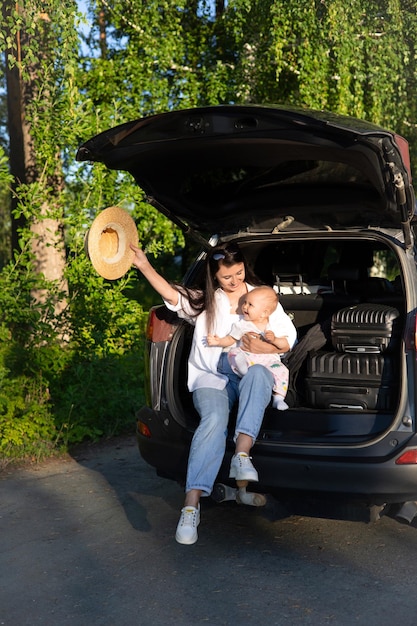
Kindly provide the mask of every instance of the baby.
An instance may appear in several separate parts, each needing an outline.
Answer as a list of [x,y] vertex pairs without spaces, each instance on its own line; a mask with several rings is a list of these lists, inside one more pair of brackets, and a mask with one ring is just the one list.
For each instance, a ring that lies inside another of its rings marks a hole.
[[289,374],[287,367],[282,364],[279,354],[258,354],[245,351],[240,347],[240,341],[244,334],[254,333],[268,343],[275,345],[276,339],[284,336],[279,328],[273,328],[270,323],[270,316],[278,305],[278,297],[275,291],[269,286],[262,286],[254,289],[246,294],[242,307],[243,317],[233,325],[229,335],[222,337],[215,335],[207,335],[207,342],[208,346],[219,346],[228,350],[228,357],[231,368],[238,376],[244,376],[247,372],[249,367],[254,364],[260,364],[268,368],[274,376],[273,398],[272,403],[277,410],[285,410],[289,408],[284,399],[287,394]]

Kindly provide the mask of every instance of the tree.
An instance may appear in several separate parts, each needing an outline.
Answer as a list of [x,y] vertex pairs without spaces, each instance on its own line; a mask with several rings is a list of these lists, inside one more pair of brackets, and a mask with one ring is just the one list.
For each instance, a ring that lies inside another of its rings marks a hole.
[[276,0],[270,3],[277,81],[284,101],[346,114],[367,119],[373,122],[396,130],[415,142],[415,130],[416,106],[415,97],[416,83],[417,3],[412,0],[357,0],[347,3],[342,0],[317,1],[307,0],[296,1]]
[[[12,200],[12,249],[16,252],[21,246],[26,227],[30,232],[30,241],[26,247],[27,256],[32,260],[34,271],[42,279],[56,283],[58,288],[54,306],[56,314],[61,312],[66,304],[62,294],[68,290],[64,276],[65,258],[62,195],[64,180],[61,164],[58,127],[64,122],[60,117],[68,92],[62,88],[62,75],[67,73],[71,58],[68,51],[76,36],[75,29],[68,26],[68,15],[73,15],[74,7],[61,8],[54,2],[42,3],[5,2],[3,6],[3,43],[6,48],[6,73],[10,169],[14,178]],[[41,303],[45,303],[48,291],[47,286],[33,284],[32,296]],[[57,40],[61,42],[61,55],[57,53]],[[62,24],[67,24],[66,30],[62,31]]]

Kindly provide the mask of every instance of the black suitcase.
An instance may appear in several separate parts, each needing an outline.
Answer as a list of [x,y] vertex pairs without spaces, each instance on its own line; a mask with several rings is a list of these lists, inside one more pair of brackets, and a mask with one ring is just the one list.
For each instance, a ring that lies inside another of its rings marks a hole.
[[355,353],[320,352],[309,356],[307,368],[306,387],[307,398],[310,405],[315,408],[339,410],[370,410],[387,411],[391,409],[393,400],[396,396],[393,386],[394,376],[392,356],[376,353]]
[[361,353],[377,353],[391,351],[398,346],[400,334],[399,321],[399,313],[397,309],[391,306],[380,304],[364,303],[342,309],[333,314],[331,322],[331,333],[333,346],[338,352]]

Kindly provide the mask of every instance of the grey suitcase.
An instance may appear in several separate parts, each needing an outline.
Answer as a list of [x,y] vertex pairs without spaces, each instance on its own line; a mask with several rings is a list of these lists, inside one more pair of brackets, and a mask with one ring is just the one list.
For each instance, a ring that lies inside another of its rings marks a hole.
[[331,324],[331,333],[333,346],[338,352],[361,353],[379,353],[393,350],[398,346],[400,337],[399,318],[399,311],[394,307],[381,304],[363,303],[342,309],[333,314]]
[[378,353],[347,353],[324,352],[311,355],[308,361],[306,383],[306,391],[309,404],[316,408],[339,410],[368,410],[387,411],[391,409],[393,401],[396,395],[393,385],[394,378],[393,361],[391,356]]

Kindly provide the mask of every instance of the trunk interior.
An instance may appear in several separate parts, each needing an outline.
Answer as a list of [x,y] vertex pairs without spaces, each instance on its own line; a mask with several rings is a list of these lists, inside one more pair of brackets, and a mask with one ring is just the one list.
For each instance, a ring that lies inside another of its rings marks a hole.
[[[389,237],[376,233],[372,238],[367,230],[367,235],[326,233],[318,236],[308,233],[298,236],[245,238],[238,241],[248,263],[260,279],[277,290],[281,304],[293,320],[298,332],[298,343],[284,361],[290,369],[290,383],[286,400],[290,407],[288,411],[279,411],[268,406],[259,438],[270,442],[295,443],[351,444],[369,441],[390,427],[395,417],[399,401],[401,368],[401,340],[404,326],[405,294],[400,262]],[[192,327],[184,323],[179,328],[171,352],[176,362],[173,392],[179,421],[186,419],[186,426],[194,430],[198,421],[186,383],[187,359],[192,337]],[[201,267],[192,274],[195,285]]]

